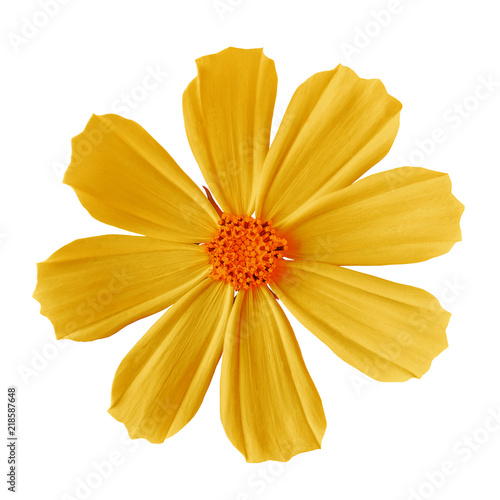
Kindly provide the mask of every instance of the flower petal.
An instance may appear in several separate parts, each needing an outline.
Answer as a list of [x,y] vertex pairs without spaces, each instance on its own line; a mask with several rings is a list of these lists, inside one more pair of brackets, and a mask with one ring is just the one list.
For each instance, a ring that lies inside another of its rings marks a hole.
[[198,245],[167,242],[146,237],[122,235],[108,235],[77,240],[63,247],[43,262],[38,264],[38,281],[34,296],[41,303],[41,313],[49,318],[53,325],[58,339],[65,338],[80,341],[87,341],[108,337],[134,321],[165,309],[206,277],[210,266],[208,255]]
[[272,219],[277,226],[288,216],[308,202],[351,184],[386,155],[395,139],[398,129],[401,103],[388,94],[380,80],[363,80],[348,68],[340,65],[334,70],[315,74],[299,87],[293,96],[265,161],[256,203],[256,215],[265,220]]
[[255,190],[269,145],[272,117],[277,88],[277,77],[273,61],[264,55],[262,49],[243,49],[229,48],[215,54],[197,59],[198,75],[187,88],[183,97],[183,108],[187,136],[194,155],[210,188],[225,212],[241,215],[251,215],[254,210]]
[[233,299],[233,290],[229,285],[207,279],[180,300],[159,319],[127,355],[119,366],[113,382],[111,407],[108,411],[116,419],[124,423],[131,438],[144,438],[153,443],[160,443],[177,432],[189,422],[200,407],[221,355],[224,335]]
[[421,289],[399,284],[326,263],[283,261],[275,277],[272,286],[284,304],[300,322],[333,350],[342,359],[372,378],[382,381],[404,381],[413,377],[421,377],[430,367],[432,360],[448,346],[445,330],[451,315],[441,308],[436,298]]
[[321,261],[339,265],[381,265],[420,262],[445,253],[462,237],[459,224],[464,206],[451,194],[451,182],[447,174],[419,168],[405,167],[376,174],[365,178],[344,189],[323,197],[301,210],[300,216],[290,218],[279,228],[287,234],[288,249],[287,256],[297,260]]
[[320,397],[303,361],[299,346],[287,318],[267,287],[260,287],[238,292],[232,311],[225,340],[221,379],[221,417],[226,433],[233,444],[245,457],[248,462],[260,462],[268,460],[286,461],[298,453],[320,448],[326,422]]
[[63,181],[73,188],[82,204],[94,218],[107,224],[137,233],[161,239],[179,242],[196,243],[210,239],[217,228],[218,215],[203,193],[180,168],[171,157],[143,128],[133,121],[114,115],[92,116],[83,132],[72,140],[72,159]]

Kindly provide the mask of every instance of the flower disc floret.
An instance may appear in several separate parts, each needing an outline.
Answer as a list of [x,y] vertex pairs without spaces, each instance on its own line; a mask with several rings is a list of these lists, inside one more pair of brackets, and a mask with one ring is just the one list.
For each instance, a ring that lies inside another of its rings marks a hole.
[[245,289],[267,283],[276,266],[278,260],[283,257],[283,252],[288,248],[286,239],[279,237],[272,225],[272,221],[264,221],[247,216],[241,216],[223,213],[218,223],[220,227],[217,235],[210,241],[204,245],[204,249],[211,257],[212,267],[209,277],[229,283],[236,290]]

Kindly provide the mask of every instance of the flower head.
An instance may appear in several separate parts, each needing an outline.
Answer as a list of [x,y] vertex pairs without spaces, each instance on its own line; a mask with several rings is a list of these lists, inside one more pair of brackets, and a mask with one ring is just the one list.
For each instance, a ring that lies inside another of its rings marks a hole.
[[272,226],[272,221],[263,221],[247,216],[240,216],[228,214],[223,214],[218,222],[220,228],[216,236],[204,245],[204,249],[210,255],[212,266],[209,276],[217,280],[227,281],[236,291],[268,283],[278,262],[283,256],[283,252],[287,249],[286,240],[277,236],[276,231]]
[[448,346],[445,331],[450,316],[433,296],[419,289],[376,278],[344,267],[419,262],[445,253],[461,238],[459,222],[464,207],[452,196],[449,176],[422,168],[402,167],[359,179],[389,151],[398,130],[401,104],[387,93],[380,80],[364,80],[343,66],[312,76],[296,90],[270,147],[270,130],[277,85],[274,63],[259,50],[230,49],[197,60],[198,74],[184,92],[183,107],[188,140],[205,179],[220,206],[189,179],[172,158],[140,125],[115,115],[93,116],[82,133],[73,139],[73,158],[63,181],[74,189],[84,207],[98,220],[143,236],[110,235],[78,240],[62,248],[38,266],[38,283],[34,295],[54,326],[57,338],[87,341],[108,337],[132,322],[168,308],[119,365],[113,384],[110,414],[125,424],[131,437],[160,443],[186,425],[199,409],[221,356],[221,419],[227,435],[248,461],[287,460],[297,453],[320,448],[326,424],[321,400],[308,372],[290,324],[277,299],[282,302],[297,319],[345,361],[377,381],[402,381],[422,376],[439,353]]

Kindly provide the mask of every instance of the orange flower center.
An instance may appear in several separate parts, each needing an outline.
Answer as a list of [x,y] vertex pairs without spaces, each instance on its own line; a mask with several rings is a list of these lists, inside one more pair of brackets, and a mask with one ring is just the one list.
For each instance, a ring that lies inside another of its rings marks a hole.
[[225,281],[231,285],[235,290],[246,289],[255,286],[266,284],[276,265],[277,261],[283,257],[283,251],[287,249],[286,240],[277,236],[276,230],[272,228],[272,221],[264,221],[247,216],[240,216],[222,213],[221,218],[218,222],[220,228],[217,235],[210,241],[204,245],[204,249],[211,256],[212,269],[209,275],[213,279]]

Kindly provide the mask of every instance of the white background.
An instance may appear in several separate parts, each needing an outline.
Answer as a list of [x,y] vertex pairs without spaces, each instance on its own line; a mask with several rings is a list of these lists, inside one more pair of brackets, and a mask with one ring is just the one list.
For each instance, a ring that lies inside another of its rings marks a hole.
[[[199,0],[193,1],[65,0],[48,19],[36,0],[1,3],[1,146],[0,214],[2,394],[11,383],[19,390],[19,470],[17,499],[126,498],[231,500],[268,499],[416,500],[423,498],[450,500],[500,499],[500,431],[484,429],[490,415],[500,412],[498,253],[499,210],[500,12],[494,0],[419,0],[333,1]],[[248,464],[226,438],[219,417],[218,370],[200,411],[189,425],[161,446],[127,439],[124,427],[108,414],[112,378],[120,361],[158,316],[135,323],[110,338],[90,343],[55,342],[51,323],[39,314],[39,305],[31,296],[36,280],[35,264],[75,238],[119,231],[93,220],[61,179],[68,162],[70,139],[82,130],[92,113],[118,112],[141,123],[200,186],[203,181],[185,137],[181,104],[181,94],[196,73],[194,59],[230,46],[261,47],[275,61],[279,78],[275,129],[295,88],[313,73],[346,64],[364,78],[381,78],[390,93],[403,103],[400,132],[389,155],[369,173],[411,164],[451,173],[454,195],[467,206],[462,220],[463,240],[449,254],[420,264],[363,269],[376,275],[429,290],[453,315],[448,330],[450,348],[439,356],[425,377],[398,385],[371,381],[337,358],[329,349],[292,319],[308,367],[323,399],[328,425],[322,450],[299,455],[287,463]],[[157,87],[144,92],[137,88],[150,70],[159,71]],[[114,469],[104,477],[94,467],[114,457]],[[440,145],[431,143],[435,128],[445,133]],[[446,476],[437,473],[447,461],[454,473]],[[0,462],[6,465],[6,449],[3,444]],[[88,491],[78,485],[89,480],[92,486]],[[481,81],[497,82],[487,91]],[[28,29],[26,24],[35,21],[43,26]],[[427,150],[419,153],[418,140]]]

